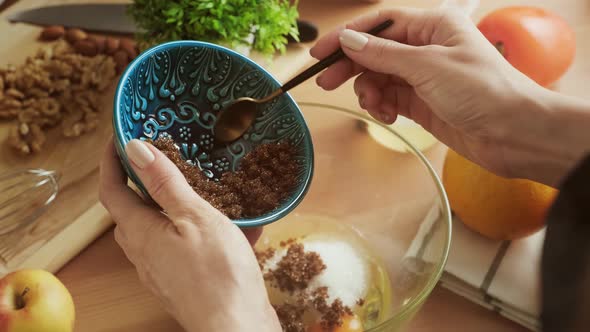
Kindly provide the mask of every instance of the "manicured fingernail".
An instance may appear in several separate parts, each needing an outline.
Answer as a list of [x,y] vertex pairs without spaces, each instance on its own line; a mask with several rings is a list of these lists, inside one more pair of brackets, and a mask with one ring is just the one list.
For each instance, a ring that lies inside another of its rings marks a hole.
[[125,150],[128,157],[138,168],[143,169],[155,160],[155,156],[152,152],[146,145],[145,143],[137,139],[133,139],[126,145]]
[[323,75],[322,77],[321,75],[317,77],[316,80],[316,84],[321,87],[323,87],[323,77],[322,79]]
[[310,56],[315,57],[313,58],[317,58],[314,56],[315,52],[315,47],[312,47],[309,52]]
[[340,34],[339,38],[341,45],[356,51],[360,51],[364,48],[368,41],[368,38],[364,35],[356,31],[348,29],[344,29]]
[[365,96],[362,94],[360,94],[359,99],[359,105],[362,109],[366,109],[366,103]]

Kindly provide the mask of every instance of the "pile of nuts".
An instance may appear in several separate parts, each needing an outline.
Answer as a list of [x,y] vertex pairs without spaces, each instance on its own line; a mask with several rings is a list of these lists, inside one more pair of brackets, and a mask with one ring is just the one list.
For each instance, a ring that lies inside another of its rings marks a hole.
[[41,47],[35,55],[26,58],[25,63],[19,66],[8,65],[0,69],[0,120],[15,120],[8,138],[8,144],[16,151],[25,155],[40,152],[46,142],[47,129],[59,126],[64,137],[77,137],[93,130],[98,126],[99,114],[103,105],[100,100],[106,89],[110,87],[116,77],[138,53],[135,42],[129,39],[106,38],[102,36],[91,36],[79,29],[66,29],[56,26],[44,28],[39,39],[43,41],[56,41]]
[[127,65],[130,61],[137,57],[138,53],[137,45],[134,40],[127,38],[106,37],[98,35],[90,35],[82,30],[74,28],[66,30],[63,26],[49,26],[43,29],[39,38],[42,41],[53,41],[64,38],[74,49],[78,53],[85,56],[92,57],[102,53],[112,57],[116,64],[117,72],[120,73]]

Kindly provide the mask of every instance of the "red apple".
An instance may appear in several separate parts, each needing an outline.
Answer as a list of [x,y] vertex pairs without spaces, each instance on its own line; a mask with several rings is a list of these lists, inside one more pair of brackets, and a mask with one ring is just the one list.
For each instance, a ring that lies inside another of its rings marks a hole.
[[0,332],[73,332],[75,317],[75,312],[73,300],[68,290],[53,274],[43,270],[21,270],[9,274],[0,280]]

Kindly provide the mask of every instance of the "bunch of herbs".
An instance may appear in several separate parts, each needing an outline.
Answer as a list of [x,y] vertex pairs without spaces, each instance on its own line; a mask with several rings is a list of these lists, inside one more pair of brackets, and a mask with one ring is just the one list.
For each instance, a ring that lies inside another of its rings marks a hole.
[[288,35],[298,40],[297,20],[298,16],[297,1],[281,0],[135,0],[129,8],[129,13],[143,32],[138,36],[144,46],[175,40],[197,40],[223,44],[233,48],[245,46],[270,57],[277,52],[285,53]]

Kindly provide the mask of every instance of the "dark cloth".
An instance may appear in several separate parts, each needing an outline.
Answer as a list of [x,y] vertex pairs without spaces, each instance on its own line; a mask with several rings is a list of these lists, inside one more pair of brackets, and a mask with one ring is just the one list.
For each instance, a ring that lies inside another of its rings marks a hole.
[[547,229],[543,252],[541,268],[542,292],[542,307],[541,320],[543,332],[590,332],[590,155],[575,168],[560,187],[560,192],[547,216]]

